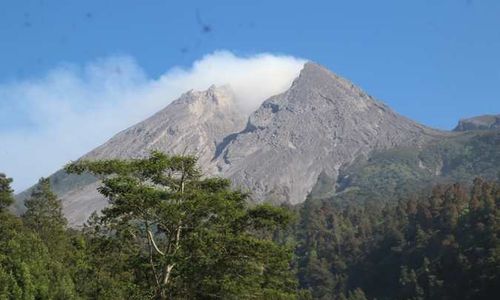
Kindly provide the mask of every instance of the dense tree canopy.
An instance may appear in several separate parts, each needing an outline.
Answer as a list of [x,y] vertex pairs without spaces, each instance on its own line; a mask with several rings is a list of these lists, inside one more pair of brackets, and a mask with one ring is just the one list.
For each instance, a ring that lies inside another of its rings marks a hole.
[[[46,207],[47,201],[58,204],[60,214],[60,204],[55,196],[50,191],[50,186],[47,180],[41,180],[42,185],[33,192],[32,198],[27,202],[28,210],[24,218],[20,219],[6,212],[0,212],[0,299],[72,299],[76,297],[75,283],[71,275],[71,261],[70,257],[74,252],[67,238],[65,224],[61,224],[59,230],[50,232],[52,223],[57,221],[47,217],[52,213],[50,204]],[[12,198],[12,191],[7,183],[2,189],[7,192],[2,195],[5,199]],[[38,201],[38,205],[31,205]]]
[[500,184],[476,179],[470,189],[461,184],[436,186],[428,197],[414,198],[396,203],[383,204],[379,202],[355,203],[336,203],[334,199],[322,200],[308,199],[300,210],[301,221],[297,229],[298,246],[297,251],[299,271],[298,275],[301,287],[310,290],[315,299],[332,299],[353,296],[355,291],[361,292],[370,299],[494,299],[500,292],[500,240]]
[[398,201],[348,201],[335,197],[319,199],[309,198],[301,205],[288,209],[264,204],[249,205],[245,194],[230,187],[229,180],[202,177],[196,166],[196,158],[153,153],[147,158],[130,160],[81,161],[68,165],[66,171],[77,173],[91,173],[101,177],[102,185],[98,190],[109,199],[109,206],[101,213],[93,215],[82,229],[68,229],[61,202],[51,190],[50,180],[42,178],[25,203],[27,210],[21,217],[14,216],[6,209],[13,201],[11,179],[0,174],[0,299],[320,299],[496,299],[500,285],[500,183],[477,179],[468,184],[437,185],[429,194],[411,195]]
[[218,178],[202,178],[196,167],[196,159],[192,157],[168,156],[155,151],[149,158],[125,161],[117,160],[97,161],[80,161],[67,167],[68,172],[90,172],[104,177],[100,192],[110,200],[110,206],[103,211],[102,223],[133,243],[137,264],[135,268],[145,279],[149,292],[159,298],[267,298],[290,298],[295,293],[296,285],[290,269],[291,249],[272,241],[273,231],[285,227],[291,219],[291,214],[282,209],[267,205],[247,206],[246,194],[230,189],[229,180]]

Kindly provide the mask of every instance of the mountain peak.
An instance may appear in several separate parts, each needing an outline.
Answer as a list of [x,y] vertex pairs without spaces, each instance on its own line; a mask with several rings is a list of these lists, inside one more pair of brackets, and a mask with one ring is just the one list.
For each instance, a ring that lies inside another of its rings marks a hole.
[[312,82],[319,82],[321,83],[325,81],[336,81],[340,84],[350,86],[355,86],[351,82],[340,76],[331,71],[323,66],[317,63],[311,61],[307,61],[304,65],[301,71],[297,80],[301,81]]
[[[335,181],[342,167],[349,165],[359,157],[367,157],[373,150],[382,150],[400,146],[416,147],[434,138],[436,132],[397,114],[368,95],[347,80],[312,62],[307,62],[289,90],[268,99],[249,117],[238,108],[233,91],[230,86],[211,86],[205,91],[189,91],[150,118],[123,131],[84,157],[89,159],[142,157],[154,149],[172,154],[186,153],[198,156],[200,166],[205,174],[223,176],[231,179],[235,186],[250,190],[252,199],[257,202],[262,201],[299,203],[303,201],[322,173]],[[78,216],[90,213],[78,211],[76,207],[83,207],[88,193],[84,191],[75,191],[79,196],[70,196],[79,199],[71,211]]]
[[348,80],[332,72],[326,68],[314,62],[306,62],[298,77],[294,82],[291,89],[306,91],[309,93],[313,90],[323,95],[329,94],[337,96],[330,99],[335,101],[339,100],[341,104],[347,101],[359,100],[366,101],[372,101],[373,99],[366,93]]
[[307,61],[304,65],[302,71],[301,69],[301,74],[313,74],[318,73],[333,74],[332,72],[321,65],[317,63],[311,61]]
[[172,154],[177,154],[185,152],[198,156],[201,165],[208,165],[208,161],[212,158],[215,151],[215,145],[222,141],[225,136],[243,129],[246,121],[246,116],[241,113],[235,103],[233,90],[228,86],[218,86],[212,85],[207,90],[199,91],[191,90],[183,94],[169,105],[149,118],[117,134],[104,144],[87,154],[85,158],[97,159],[104,158],[127,158],[140,157],[146,155],[152,150],[157,150]]
[[458,124],[454,129],[454,131],[464,131],[477,130],[481,130],[500,129],[500,114],[496,115],[483,115],[465,119],[461,119]]
[[[317,110],[322,111],[329,110],[333,108],[351,111],[364,111],[371,106],[375,106],[385,108],[385,106],[375,100],[351,82],[332,72],[317,63],[311,62],[306,62],[299,75],[294,81],[290,89],[281,95],[274,96],[267,100],[262,104],[261,108],[267,108],[272,107],[273,112],[284,109],[291,111]],[[251,117],[250,123],[257,122],[256,115],[262,115],[261,111],[257,110]]]
[[208,89],[200,91],[190,90],[186,93],[182,94],[178,100],[174,101],[174,103],[179,104],[191,104],[198,103],[211,104],[215,104],[225,106],[233,104],[235,95],[232,89],[229,85],[215,86],[217,85],[211,85]]
[[339,77],[324,67],[314,62],[308,61],[304,65],[297,78],[293,84],[301,83],[306,84],[316,83],[320,83],[326,81],[338,79]]
[[317,64],[309,62],[304,67],[290,89],[265,101],[250,117],[245,131],[233,136],[217,158],[217,166],[225,176],[230,177],[237,186],[251,187],[255,201],[268,200],[274,202],[283,202],[298,203],[304,200],[321,173],[336,179],[341,167],[349,164],[358,157],[367,155],[374,150],[381,150],[399,146],[418,146],[432,138],[434,131],[397,114],[384,105],[376,101],[349,81],[338,76]]

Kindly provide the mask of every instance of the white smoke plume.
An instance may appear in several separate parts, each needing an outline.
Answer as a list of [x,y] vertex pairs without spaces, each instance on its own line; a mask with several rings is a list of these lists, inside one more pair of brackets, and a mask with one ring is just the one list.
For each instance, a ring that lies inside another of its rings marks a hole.
[[305,61],[294,57],[269,54],[265,53],[247,57],[239,57],[227,51],[219,51],[205,56],[186,69],[177,67],[170,69],[158,78],[149,78],[141,68],[132,58],[124,56],[101,59],[83,66],[65,64],[58,67],[39,78],[0,84],[0,171],[15,179],[14,187],[18,193],[35,182],[40,177],[49,175],[69,161],[77,158],[104,142],[116,133],[146,118],[167,105],[189,89],[204,90],[213,84],[218,85],[230,84],[241,106],[250,111],[256,109],[262,101],[271,96],[285,91],[298,75]]

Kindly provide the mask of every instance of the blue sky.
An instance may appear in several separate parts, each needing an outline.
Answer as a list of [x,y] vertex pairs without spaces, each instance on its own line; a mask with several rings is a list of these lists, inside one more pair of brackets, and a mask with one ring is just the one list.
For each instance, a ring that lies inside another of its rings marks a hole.
[[[89,87],[89,81],[96,81],[95,68],[106,74],[107,67],[126,71],[109,80],[126,90],[128,84],[143,87],[143,83],[158,79],[176,67],[190,68],[194,62],[218,50],[226,50],[243,57],[264,53],[292,56],[312,60],[349,79],[402,114],[430,126],[445,129],[453,128],[459,118],[500,112],[500,0],[421,0],[409,1],[393,0],[257,1],[230,0],[210,1],[122,0],[118,1],[88,0],[6,0],[0,3],[0,132],[11,137],[33,136],[47,128],[40,111],[30,111],[31,102],[20,99],[45,95],[74,95],[63,88],[78,86],[79,94],[70,104],[50,103],[44,108],[70,106],[99,108],[102,104],[96,100],[107,85]],[[110,125],[98,139],[66,151],[64,138],[50,141],[65,153],[56,152],[59,158],[37,169],[34,161],[27,165],[36,169],[36,175],[58,168],[64,159],[82,154],[83,148],[102,142],[117,128]],[[8,156],[1,149],[20,146],[4,145],[5,139],[0,144],[0,171],[4,171]],[[27,170],[10,165],[6,170],[19,176]],[[27,175],[17,187],[25,187],[32,178]],[[57,122],[58,116],[51,116],[47,122]],[[123,104],[118,100],[113,100],[114,108]],[[28,86],[31,93],[18,92]],[[143,115],[130,118],[128,122],[134,122]],[[97,92],[89,96],[86,88]]]

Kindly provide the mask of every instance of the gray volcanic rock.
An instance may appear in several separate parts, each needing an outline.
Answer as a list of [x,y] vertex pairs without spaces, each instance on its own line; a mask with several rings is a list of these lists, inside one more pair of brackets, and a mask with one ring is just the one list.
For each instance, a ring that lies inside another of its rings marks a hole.
[[453,131],[462,131],[481,130],[500,129],[500,114],[498,115],[484,115],[460,120],[457,126]]
[[[234,100],[234,95],[229,86],[218,87],[212,86],[208,90],[200,92],[190,91],[184,94],[178,99],[151,117],[117,134],[107,142],[82,157],[82,159],[138,158],[148,155],[150,151],[157,150],[171,154],[179,154],[184,153],[198,156],[200,165],[206,174],[212,174],[217,173],[210,162],[216,152],[216,146],[221,143],[225,137],[241,130],[245,127],[247,116],[241,113]],[[98,179],[88,174],[84,176],[69,175],[62,171],[57,171],[51,178],[53,188],[63,202],[63,210],[71,226],[83,224],[93,211],[99,211],[106,206],[107,202],[95,189],[99,186]],[[18,198],[25,199],[29,194],[29,190],[20,194]]]
[[217,164],[223,175],[232,179],[234,184],[250,190],[255,201],[269,200],[276,203],[287,202],[294,204],[302,202],[318,180],[319,175],[323,174],[335,179],[340,168],[349,164],[360,155],[366,156],[371,150],[391,148],[404,145],[409,146],[418,146],[435,137],[444,134],[416,123],[395,113],[382,103],[378,102],[348,81],[313,63],[307,63],[302,71],[289,90],[266,101],[250,116],[246,129],[234,137],[217,158]]
[[234,94],[229,86],[216,87],[212,86],[206,91],[199,92],[189,91],[162,110],[146,120],[119,133],[107,142],[84,156],[83,159],[129,158],[145,157],[153,150],[157,150],[172,154],[189,153],[198,157],[200,166],[207,172],[212,173],[209,167],[217,146],[227,136],[233,133],[241,131],[245,126],[247,117],[238,108],[234,100]]
[[[395,113],[382,103],[378,102],[348,81],[313,63],[307,63],[288,91],[264,101],[260,107],[248,117],[239,111],[230,87],[211,87],[208,91],[198,92],[190,91],[150,118],[119,133],[107,142],[84,156],[84,159],[133,158],[146,156],[152,149],[174,154],[193,154],[199,156],[199,164],[205,174],[222,176],[231,179],[234,185],[250,192],[254,202],[269,201],[276,203],[288,202],[293,204],[302,202],[321,176],[335,181],[340,169],[347,166],[360,156],[367,157],[371,151],[403,146],[418,147],[431,140],[447,135],[414,122]],[[59,171],[52,178],[54,189],[63,200],[64,212],[73,226],[82,224],[93,211],[102,209],[107,203],[95,190],[98,178],[90,178],[88,174],[82,180]]]

